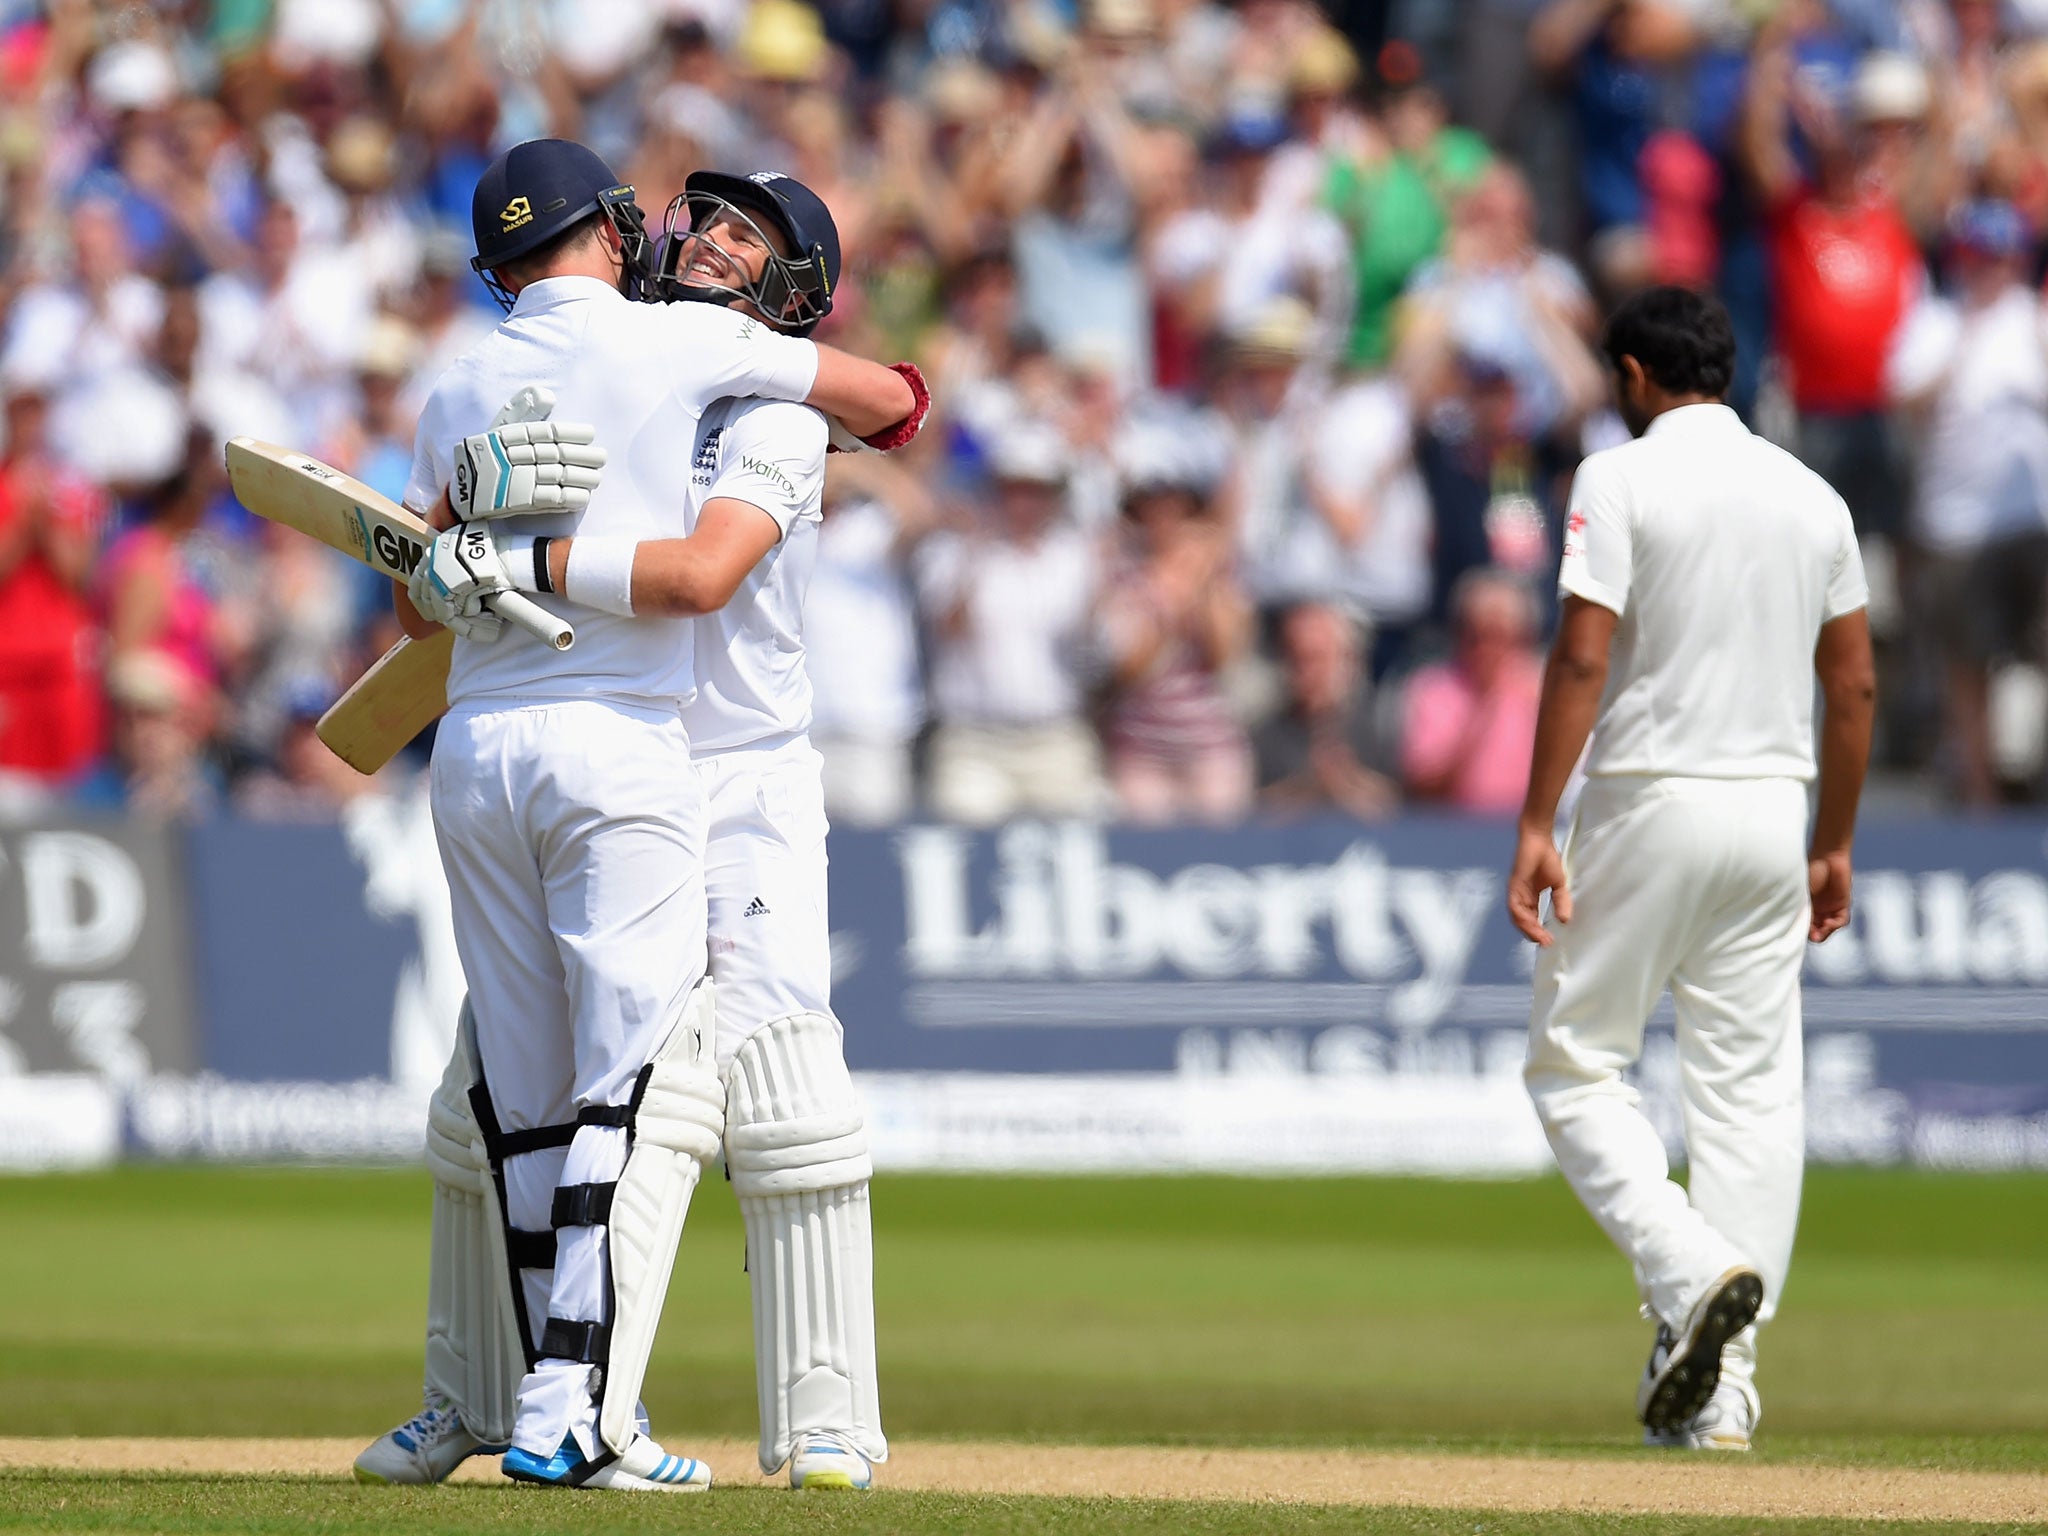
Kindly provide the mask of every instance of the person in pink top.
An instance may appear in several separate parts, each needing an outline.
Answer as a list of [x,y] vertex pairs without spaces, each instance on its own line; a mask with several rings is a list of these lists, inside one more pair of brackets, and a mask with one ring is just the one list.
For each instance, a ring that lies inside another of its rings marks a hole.
[[116,538],[108,551],[102,571],[109,647],[114,656],[146,650],[160,653],[181,667],[202,694],[210,694],[222,681],[216,608],[187,557],[187,539],[198,528],[217,477],[212,471],[217,452],[203,439],[195,441],[182,470],[146,497],[142,521]]
[[1524,797],[1541,689],[1542,659],[1534,645],[1534,607],[1526,588],[1514,578],[1487,568],[1468,573],[1454,590],[1455,653],[1449,661],[1421,668],[1409,683],[1404,702],[1403,771],[1409,792],[1416,801],[1439,803],[1465,813],[1512,815]]

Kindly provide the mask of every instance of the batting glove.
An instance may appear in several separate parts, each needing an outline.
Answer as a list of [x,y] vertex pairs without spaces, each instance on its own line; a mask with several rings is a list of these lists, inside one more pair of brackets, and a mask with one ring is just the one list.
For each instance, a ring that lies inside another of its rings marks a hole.
[[408,592],[415,607],[430,621],[446,625],[459,636],[488,643],[499,639],[503,622],[484,605],[492,593],[510,590],[514,586],[487,527],[460,524],[438,535],[408,580]]
[[551,391],[531,385],[517,393],[499,413],[490,430],[464,438],[456,450],[449,500],[458,521],[581,510],[599,484],[607,454],[594,444],[595,428],[589,424],[548,422],[555,401]]

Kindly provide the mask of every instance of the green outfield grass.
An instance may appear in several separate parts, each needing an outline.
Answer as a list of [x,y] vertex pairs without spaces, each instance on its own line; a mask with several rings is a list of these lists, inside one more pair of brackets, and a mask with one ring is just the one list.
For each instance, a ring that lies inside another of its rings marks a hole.
[[[1624,1452],[1635,1444],[1631,1397],[1648,1341],[1626,1269],[1559,1181],[883,1178],[876,1185],[879,1321],[887,1424],[900,1437],[1390,1445]],[[0,1435],[373,1436],[417,1405],[429,1186],[425,1172],[144,1167],[87,1176],[0,1180]],[[1766,1337],[1763,1444],[1772,1456],[2048,1468],[2048,1177],[1819,1170],[1810,1180],[1799,1254],[1782,1317]],[[698,1198],[647,1391],[664,1435],[751,1435],[754,1411],[741,1230],[728,1188],[715,1183]]]
[[[800,1498],[767,1490],[682,1497],[599,1497],[481,1488],[421,1490],[368,1489],[283,1479],[107,1478],[39,1476],[0,1480],[0,1531],[223,1533],[302,1536],[307,1531],[405,1536],[502,1536],[541,1530],[556,1536],[745,1531],[750,1536],[850,1536],[854,1533],[930,1536],[1085,1536],[1107,1531],[1153,1536],[1256,1536],[1278,1530],[1309,1533],[1373,1532],[1415,1536],[1773,1536],[1833,1536],[1845,1529],[1840,1521],[1515,1514],[1451,1510],[1212,1504],[1156,1501],[978,1497],[877,1492],[872,1495]],[[1936,1522],[1863,1522],[1854,1527],[1859,1536],[1912,1536],[2021,1530],[2013,1525]]]

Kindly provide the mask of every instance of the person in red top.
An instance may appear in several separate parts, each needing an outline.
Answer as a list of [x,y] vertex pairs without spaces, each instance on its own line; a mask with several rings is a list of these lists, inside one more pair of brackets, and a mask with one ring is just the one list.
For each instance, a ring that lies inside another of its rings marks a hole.
[[[1743,154],[1766,209],[1766,236],[1775,311],[1775,343],[1799,417],[1798,455],[1846,499],[1860,534],[1893,537],[1900,530],[1905,476],[1901,453],[1888,426],[1884,366],[1893,334],[1926,281],[1922,258],[1901,202],[1921,155],[1929,86],[1919,65],[1899,55],[1866,55],[1843,105],[1826,101],[1798,74],[1788,32],[1767,25],[1754,54],[1743,126]],[[1794,123],[1812,152],[1815,175],[1806,177],[1790,141]]]
[[100,636],[86,588],[104,522],[105,502],[94,487],[62,470],[43,450],[47,402],[39,387],[18,381],[5,387],[5,448],[0,460],[0,773],[15,773],[53,784],[81,772],[101,751],[104,727],[97,671]]

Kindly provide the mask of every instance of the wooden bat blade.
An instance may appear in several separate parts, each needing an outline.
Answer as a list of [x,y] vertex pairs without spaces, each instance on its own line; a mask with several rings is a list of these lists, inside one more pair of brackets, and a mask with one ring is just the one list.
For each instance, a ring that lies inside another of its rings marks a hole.
[[320,739],[344,761],[365,774],[375,774],[447,709],[446,689],[455,636],[444,629],[424,640],[402,639],[364,673],[323,715],[315,728]]
[[[244,436],[227,442],[226,462],[231,485],[242,504],[255,514],[305,533],[403,583],[415,571],[436,533],[423,519],[357,480],[305,454]],[[504,591],[487,599],[493,612],[556,649],[565,650],[574,644],[574,628],[520,592]]]

